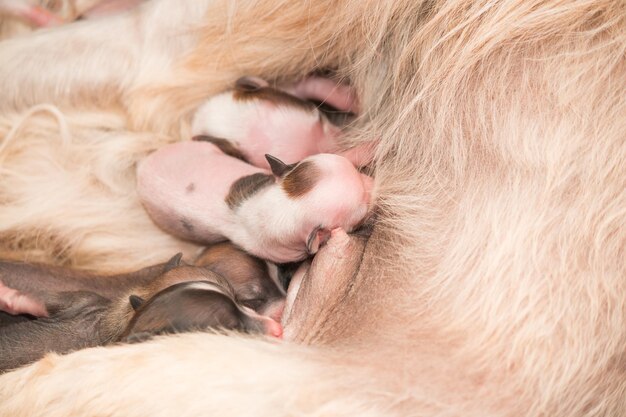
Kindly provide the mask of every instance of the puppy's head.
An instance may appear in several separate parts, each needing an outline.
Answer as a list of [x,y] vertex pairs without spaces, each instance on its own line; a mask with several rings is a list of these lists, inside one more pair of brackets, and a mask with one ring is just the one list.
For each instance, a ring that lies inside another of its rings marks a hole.
[[249,333],[259,333],[277,337],[282,337],[282,327],[270,318],[261,316],[249,309],[238,304],[230,288],[208,281],[192,281],[175,284],[162,290],[146,301],[137,296],[131,295],[129,299],[135,313],[122,336],[122,340],[130,342],[144,340],[154,335],[199,331],[211,329],[236,330]]

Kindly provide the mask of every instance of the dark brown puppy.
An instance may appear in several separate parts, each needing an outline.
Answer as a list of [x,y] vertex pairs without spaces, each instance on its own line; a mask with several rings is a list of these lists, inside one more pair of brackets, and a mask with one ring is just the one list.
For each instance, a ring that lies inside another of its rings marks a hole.
[[[112,300],[92,291],[37,291],[37,302],[41,302],[48,316],[25,321],[6,322],[0,328],[0,373],[37,360],[49,352],[66,353],[83,348],[97,346],[122,341],[132,342],[145,340],[153,335],[183,332],[216,328],[266,334],[278,337],[282,335],[282,327],[270,318],[262,316],[237,302],[235,290],[222,276],[206,268],[180,265],[180,256],[176,256],[161,268],[162,274],[143,284],[128,290]],[[28,298],[29,292],[28,287],[19,287],[20,281],[13,281],[8,284]],[[122,283],[118,288],[126,289],[127,283]],[[59,276],[42,274],[38,278],[44,277]],[[44,279],[43,284],[50,285],[50,281]]]
[[[179,265],[181,259],[180,255],[176,255],[167,262],[145,268],[128,274],[110,275],[98,275],[65,268],[41,264],[6,261],[0,261],[0,310],[12,314],[29,314],[37,316],[45,315],[43,308],[44,300],[48,299],[51,294],[63,292],[78,291],[89,291],[109,299],[115,299],[134,287],[139,287],[149,284],[169,270]],[[4,315],[0,315],[0,324],[11,320]],[[39,302],[39,308],[34,307],[32,303],[25,303],[29,300]],[[28,299],[24,299],[21,295],[28,295]]]
[[[5,261],[0,263],[0,325],[23,321],[24,317],[17,315],[28,314],[36,316],[44,316],[43,299],[51,294],[66,291],[89,291],[109,299],[115,299],[128,292],[133,288],[150,286],[167,271],[179,265],[181,260],[178,254],[165,263],[144,268],[132,273],[116,275],[99,275],[48,265]],[[209,247],[195,260],[195,265],[205,267],[223,276],[233,287],[238,301],[259,313],[279,320],[284,305],[285,291],[278,281],[275,265],[250,255],[230,242],[222,242]],[[9,298],[6,294],[8,288],[15,290]],[[23,301],[36,301],[38,305],[34,305]],[[28,299],[19,298],[23,294],[28,294]]]
[[194,262],[195,266],[203,266],[214,272],[223,276],[233,286],[239,302],[261,314],[272,318],[276,321],[280,321],[285,302],[286,293],[278,278],[278,270],[274,264],[262,260],[247,253],[230,242],[223,242],[210,246],[202,252]]
[[282,336],[282,329],[279,324],[268,318],[260,315],[238,303],[235,298],[231,288],[212,281],[193,281],[176,284],[166,288],[147,301],[131,295],[130,302],[135,312],[126,329],[120,336],[122,341],[141,341],[156,335],[202,330],[209,328],[241,331],[248,333],[259,333],[277,337]]

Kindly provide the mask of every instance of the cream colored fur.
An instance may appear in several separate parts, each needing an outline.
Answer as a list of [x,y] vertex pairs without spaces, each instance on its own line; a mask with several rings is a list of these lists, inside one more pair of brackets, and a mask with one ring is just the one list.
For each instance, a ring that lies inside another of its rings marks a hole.
[[[212,335],[191,335],[161,339],[145,344],[87,350],[62,357],[51,356],[30,367],[0,377],[0,416],[296,415],[503,416],[618,416],[626,414],[626,7],[622,0],[501,0],[297,2],[288,0],[225,2],[188,2],[207,9],[200,26],[182,27],[180,48],[158,45],[159,31],[144,39],[134,33],[124,45],[90,22],[52,34],[0,43],[0,82],[9,88],[0,100],[4,137],[32,105],[53,101],[63,114],[67,135],[48,107],[32,115],[1,152],[0,215],[2,254],[73,264],[84,268],[120,270],[167,258],[174,248],[194,249],[159,233],[141,210],[133,190],[133,164],[150,149],[173,140],[185,139],[191,110],[207,95],[219,91],[240,74],[292,80],[317,67],[336,66],[358,89],[364,111],[351,140],[381,138],[376,161],[380,219],[351,288],[339,309],[325,312],[330,329],[309,346]],[[100,39],[103,46],[86,50],[85,58],[58,58],[45,68],[62,39],[74,31],[89,35],[86,45]],[[159,22],[170,8],[172,22],[186,19],[180,2],[157,1],[137,14],[138,22]],[[99,62],[97,85],[88,70],[94,58]],[[126,72],[114,71],[124,59],[131,63]],[[149,56],[169,53],[173,60]],[[132,47],[141,38],[145,48]],[[131,25],[117,20],[123,31]]]
[[[26,1],[34,5],[37,5],[49,10],[65,22],[71,22],[79,18],[82,14],[102,1],[100,0],[11,0],[14,1]],[[19,35],[27,34],[40,29],[14,16],[0,15],[0,40],[15,37]]]

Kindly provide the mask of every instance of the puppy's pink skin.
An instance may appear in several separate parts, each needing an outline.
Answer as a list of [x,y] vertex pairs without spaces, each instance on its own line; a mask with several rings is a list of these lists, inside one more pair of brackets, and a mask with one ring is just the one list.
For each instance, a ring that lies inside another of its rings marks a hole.
[[[263,155],[270,154],[277,157],[287,163],[294,163],[314,154],[325,153],[338,153],[350,160],[356,166],[365,166],[373,160],[373,142],[357,148],[340,152],[338,138],[342,131],[333,124],[315,107],[308,108],[295,106],[289,103],[258,98],[235,99],[235,91],[231,90],[210,98],[197,110],[192,123],[192,135],[206,135],[228,140],[240,149],[247,161],[256,166],[266,169],[270,168]],[[355,93],[349,86],[337,84],[332,80],[320,77],[310,77],[294,84],[279,88],[304,100],[311,99],[326,103],[342,111],[358,112],[358,105]],[[246,77],[264,88],[268,85],[266,81],[255,77]]]
[[213,144],[187,141],[166,146],[151,154],[139,164],[137,174],[137,189],[142,203],[155,222],[166,231],[182,238],[210,243],[225,240],[226,229],[232,227],[233,215],[224,200],[233,182],[242,177],[248,175],[267,172],[224,154]]
[[348,160],[337,155],[319,154],[306,159],[312,163],[320,173],[318,181],[311,190],[296,198],[288,196],[279,182],[272,183],[258,191],[235,208],[229,208],[225,201],[232,184],[241,177],[256,173],[269,174],[265,171],[224,154],[213,144],[206,142],[187,141],[166,146],[146,158],[138,167],[138,192],[142,203],[157,225],[178,237],[205,243],[211,243],[228,239],[252,254],[276,262],[290,262],[304,259],[308,256],[306,244],[310,234],[319,226],[329,230],[338,227],[351,230],[363,220],[368,213],[372,196],[372,179],[358,172]]
[[265,334],[274,337],[279,338],[283,338],[283,328],[280,322],[280,317],[277,321],[275,318],[263,315],[258,314],[253,310],[246,307],[241,307],[242,311],[247,315],[253,318],[262,322],[265,330]]
[[263,155],[270,154],[287,163],[292,163],[302,160],[311,155],[328,152],[333,152],[337,149],[336,140],[340,130],[328,122],[317,109],[309,110],[261,99],[236,100],[231,90],[207,100],[196,112],[192,125],[192,135],[207,135],[228,140],[235,144],[241,151],[249,163],[268,170],[269,166]]
[[25,314],[29,314],[36,317],[48,317],[48,313],[44,305],[43,305],[33,298],[14,289],[6,286],[0,281],[0,310],[13,315]]

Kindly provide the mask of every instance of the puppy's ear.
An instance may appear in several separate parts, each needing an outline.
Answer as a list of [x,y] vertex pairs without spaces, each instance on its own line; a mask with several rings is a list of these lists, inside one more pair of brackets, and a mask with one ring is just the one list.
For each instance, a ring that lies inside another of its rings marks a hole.
[[275,157],[269,154],[265,154],[265,157],[269,164],[272,172],[276,177],[281,178],[288,172],[294,168],[297,164],[287,164]]
[[322,245],[326,243],[330,237],[330,230],[318,226],[311,232],[307,240],[307,252],[311,255],[315,254],[319,249]]
[[171,270],[179,266],[180,266],[183,254],[179,252],[170,259],[166,264],[164,268],[164,272],[170,271]]
[[238,79],[235,84],[235,88],[240,91],[249,92],[253,92],[265,87],[269,86],[268,82],[258,77],[250,76],[245,76]]
[[145,302],[146,301],[142,298],[136,295],[130,295],[129,297],[129,301],[133,309],[133,310],[137,311]]

